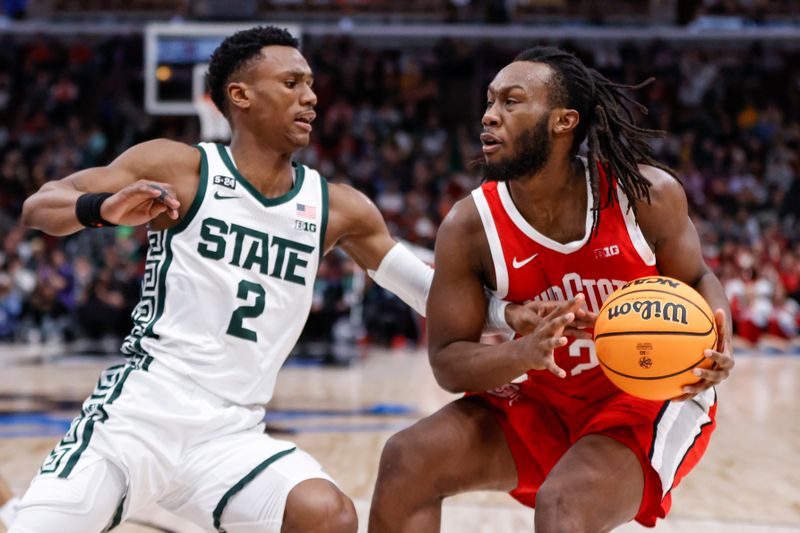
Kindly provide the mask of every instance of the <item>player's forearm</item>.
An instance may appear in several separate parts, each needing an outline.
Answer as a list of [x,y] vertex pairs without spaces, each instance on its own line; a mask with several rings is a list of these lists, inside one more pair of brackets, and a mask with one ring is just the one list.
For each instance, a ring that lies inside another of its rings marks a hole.
[[516,351],[512,345],[517,341],[511,341],[495,345],[488,345],[465,341],[457,341],[431,352],[430,359],[434,375],[439,385],[446,390],[453,393],[468,392],[477,392],[499,387],[508,383],[529,370],[529,363],[515,356]]
[[60,236],[72,234],[84,228],[77,218],[75,209],[76,203],[82,192],[64,182],[49,182],[42,186],[40,190],[28,198],[23,205],[21,220],[24,225],[28,227],[38,229],[51,235]]
[[[727,324],[732,325],[732,319],[730,306],[721,283],[714,273],[709,270],[695,283],[694,287],[706,300],[714,313],[717,309],[721,309],[725,312]],[[730,341],[732,327],[727,327],[726,342]]]

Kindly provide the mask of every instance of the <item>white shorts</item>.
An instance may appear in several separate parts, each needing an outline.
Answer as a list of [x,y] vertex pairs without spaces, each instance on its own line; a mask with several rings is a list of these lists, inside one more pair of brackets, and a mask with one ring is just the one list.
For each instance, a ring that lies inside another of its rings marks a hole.
[[223,513],[230,500],[257,476],[264,494],[264,483],[270,484],[268,495],[273,522],[280,526],[287,496],[293,487],[304,480],[315,478],[332,480],[311,456],[297,449],[293,443],[272,438],[264,433],[263,408],[231,404],[147,356],[110,368],[102,373],[95,391],[84,403],[81,415],[76,418],[65,436],[51,452],[21,503],[21,514],[29,507],[46,505],[48,497],[59,503],[59,490],[32,490],[39,480],[70,480],[83,470],[106,459],[124,473],[127,490],[113,515],[113,522],[118,522],[155,503],[211,531],[219,531],[224,522]]

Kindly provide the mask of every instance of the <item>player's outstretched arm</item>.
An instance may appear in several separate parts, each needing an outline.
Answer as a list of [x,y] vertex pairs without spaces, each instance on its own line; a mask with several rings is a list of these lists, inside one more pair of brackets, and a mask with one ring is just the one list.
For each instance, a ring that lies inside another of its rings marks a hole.
[[362,193],[349,186],[341,184],[329,184],[330,207],[328,228],[325,240],[325,248],[326,252],[336,245],[340,246],[345,252],[381,286],[391,291],[424,317],[426,302],[432,276],[432,269],[418,258],[407,248],[393,239],[390,234],[384,220],[376,206]]
[[435,258],[436,267],[428,303],[428,317],[429,357],[437,382],[444,388],[452,392],[481,391],[501,386],[532,369],[546,369],[563,378],[565,372],[554,363],[553,349],[567,343],[564,330],[575,318],[575,313],[583,303],[582,297],[564,302],[542,317],[534,329],[522,338],[497,345],[484,345],[479,342],[485,319],[487,300],[483,289],[484,269],[481,265],[478,236],[483,234],[477,212],[471,198],[466,198],[456,205],[442,224],[437,235]]
[[[380,285],[395,294],[422,316],[426,316],[426,306],[434,270],[404,246],[393,239],[377,207],[362,193],[346,185],[330,184],[329,189],[331,210],[328,231],[326,237],[326,252],[336,243]],[[513,322],[528,327],[530,310],[520,306],[507,306],[496,298],[492,298],[486,326],[494,331],[512,334],[509,324]]]
[[678,279],[694,287],[707,301],[713,310],[719,338],[716,350],[706,350],[706,356],[715,362],[712,368],[695,370],[702,379],[698,383],[684,387],[684,395],[677,399],[685,400],[726,379],[734,365],[731,338],[731,314],[729,304],[720,281],[704,262],[698,233],[688,214],[687,200],[682,187],[674,178],[662,170],[647,166],[641,166],[642,172],[651,182],[651,203],[639,202],[638,207],[638,221],[645,237],[654,247],[658,271],[664,275]]
[[[147,223],[163,214],[174,220],[178,218],[181,205],[175,188],[179,179],[197,171],[199,167],[200,156],[198,151],[187,145],[163,139],[159,139],[133,146],[107,166],[85,169],[59,180],[46,183],[24,202],[21,221],[27,226],[38,229],[52,235],[67,235],[83,229],[87,225],[78,220],[78,212],[87,221],[97,225],[107,222],[112,224],[133,226]],[[81,208],[76,210],[76,205],[81,197]],[[101,196],[97,195],[102,193],[111,193]]]

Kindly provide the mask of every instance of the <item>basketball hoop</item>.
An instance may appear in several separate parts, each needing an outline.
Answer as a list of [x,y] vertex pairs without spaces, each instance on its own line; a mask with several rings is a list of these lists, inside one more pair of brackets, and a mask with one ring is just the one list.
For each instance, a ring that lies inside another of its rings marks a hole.
[[200,122],[200,135],[202,141],[212,141],[229,142],[231,135],[230,127],[227,120],[217,108],[211,99],[209,94],[203,93],[198,97],[194,98],[193,103]]

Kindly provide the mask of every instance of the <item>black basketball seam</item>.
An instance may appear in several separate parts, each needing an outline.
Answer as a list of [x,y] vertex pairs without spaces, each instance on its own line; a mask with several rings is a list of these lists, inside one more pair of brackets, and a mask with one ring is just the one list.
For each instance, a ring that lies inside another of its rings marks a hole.
[[716,350],[718,344],[719,338],[719,333],[715,323],[713,328],[714,332],[714,340],[712,346],[708,349]]
[[[628,375],[613,369],[607,365],[598,357],[598,360],[603,367],[616,374],[628,378],[640,380],[654,380],[668,378],[687,371],[692,368],[698,365],[705,357],[704,355],[702,359],[690,367],[681,371],[672,374],[650,377],[637,377]],[[718,333],[715,328],[711,328],[714,330],[715,336],[713,343],[708,349],[715,349],[718,341]],[[639,333],[656,334],[676,334],[673,332],[641,332]],[[631,334],[635,333],[620,333],[618,334],[602,334],[598,337],[605,335],[606,336]],[[699,335],[697,334],[682,334],[685,335]]]
[[613,369],[605,364],[603,361],[598,358],[598,360],[602,366],[617,375],[628,378],[632,379],[641,380],[656,380],[663,379],[676,376],[685,372],[695,367],[703,361],[707,357],[703,356],[696,362],[690,366],[684,369],[677,372],[671,374],[655,376],[643,377],[639,377],[626,374]]
[[638,335],[664,335],[687,336],[708,336],[714,329],[713,323],[708,331],[702,332],[691,332],[669,331],[627,331],[597,334],[594,338],[596,340],[600,338],[617,336]]
[[638,289],[615,297],[614,298],[603,303],[600,314],[602,314],[606,307],[616,300],[625,296],[642,292],[653,292],[665,294],[679,298],[695,306],[712,325],[715,321],[705,313],[705,311],[692,301],[678,294],[667,291],[656,289]]

